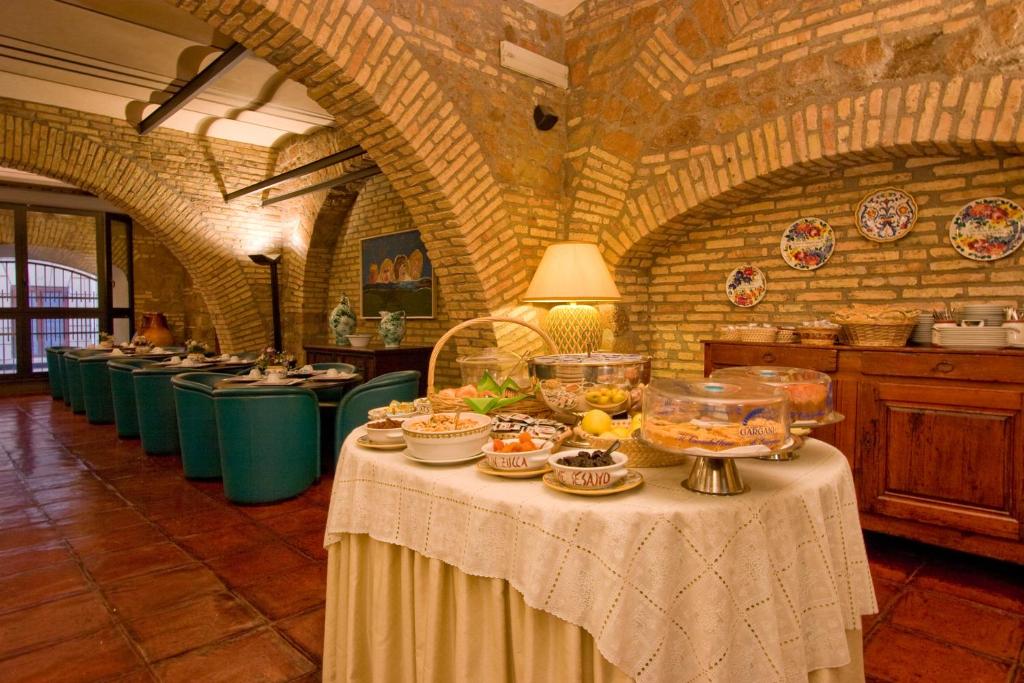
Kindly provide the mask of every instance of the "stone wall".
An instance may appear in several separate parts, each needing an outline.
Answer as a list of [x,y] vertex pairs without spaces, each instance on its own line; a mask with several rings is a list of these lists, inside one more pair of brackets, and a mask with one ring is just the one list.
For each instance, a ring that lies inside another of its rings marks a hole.
[[[750,322],[795,323],[826,317],[835,309],[850,303],[903,303],[927,310],[947,302],[1024,303],[1024,249],[999,261],[983,262],[963,258],[948,242],[949,220],[970,200],[991,196],[1024,197],[1024,155],[988,158],[931,157],[894,160],[845,169],[818,182],[796,184],[725,209],[689,216],[682,222],[676,243],[654,259],[649,276],[632,285],[649,300],[649,318],[644,317],[640,336],[657,359],[656,365],[662,372],[702,372],[701,339],[714,338],[719,325]],[[912,194],[921,212],[917,224],[907,236],[894,243],[875,243],[861,236],[854,223],[854,209],[866,194],[891,185]],[[814,271],[796,270],[784,263],[778,244],[785,228],[797,218],[815,216],[829,222],[836,234],[836,248],[828,263]],[[724,288],[727,273],[746,262],[757,266],[765,272],[769,287],[763,301],[752,308],[738,308],[727,300]]]

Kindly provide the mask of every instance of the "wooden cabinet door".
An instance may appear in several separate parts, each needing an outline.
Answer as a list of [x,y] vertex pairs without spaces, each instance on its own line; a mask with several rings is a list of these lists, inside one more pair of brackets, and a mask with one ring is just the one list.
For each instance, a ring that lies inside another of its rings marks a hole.
[[990,385],[951,383],[943,386],[918,384],[905,380],[882,380],[861,383],[858,428],[859,435],[858,456],[862,471],[862,503],[868,510],[887,516],[913,520],[1012,540],[1021,538],[1022,463],[1024,459],[1024,395],[1020,391],[989,389]]

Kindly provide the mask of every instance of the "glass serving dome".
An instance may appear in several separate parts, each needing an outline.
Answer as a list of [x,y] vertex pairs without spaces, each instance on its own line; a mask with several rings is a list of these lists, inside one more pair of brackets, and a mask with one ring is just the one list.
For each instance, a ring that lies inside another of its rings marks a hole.
[[643,388],[650,379],[651,361],[649,355],[595,352],[588,354],[568,354],[535,356],[529,360],[530,374],[539,381],[540,395],[547,406],[557,414],[564,416],[579,416],[591,409],[600,409],[611,415],[622,412],[635,412],[639,407]]
[[762,366],[744,366],[719,369],[713,372],[710,379],[720,381],[752,381],[783,388],[789,396],[791,417],[794,423],[815,423],[830,417],[833,412],[833,391],[830,377],[826,374],[816,371],[802,368]]
[[721,453],[721,457],[755,457],[785,446],[790,440],[790,412],[787,394],[781,388],[740,379],[724,381],[714,379],[689,381],[656,379],[644,390],[642,439],[654,446],[672,452],[715,455]]
[[499,385],[510,377],[520,387],[529,387],[529,375],[525,361],[521,356],[492,346],[477,353],[458,357],[456,361],[459,365],[463,384],[477,386],[484,378],[485,374],[489,374]]

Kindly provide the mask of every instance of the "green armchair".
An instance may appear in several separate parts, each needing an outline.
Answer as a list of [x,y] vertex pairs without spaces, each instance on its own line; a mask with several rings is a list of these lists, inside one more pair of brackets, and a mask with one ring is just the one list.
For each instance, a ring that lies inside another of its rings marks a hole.
[[60,356],[64,353],[75,348],[70,346],[55,346],[45,348],[47,361],[48,379],[51,396],[55,399],[63,399],[63,375]]
[[88,422],[95,424],[108,424],[114,422],[114,414],[108,363],[111,357],[108,353],[80,358],[78,362],[82,385],[82,397]]
[[118,437],[123,438],[139,438],[139,427],[134,384],[132,372],[136,369],[150,365],[156,362],[152,359],[136,358],[123,358],[115,360],[108,360],[107,364],[115,424]]
[[173,391],[170,381],[173,376],[188,372],[191,368],[157,365],[149,365],[134,370],[132,374],[140,435],[144,452],[151,455],[165,455],[179,452],[178,424]]
[[335,413],[334,448],[333,458],[336,466],[342,445],[352,430],[366,422],[368,410],[375,408],[386,406],[393,400],[405,402],[412,401],[417,397],[420,372],[412,370],[394,372],[380,375],[365,383],[354,388],[345,395],[340,402]]
[[63,353],[65,371],[64,378],[64,386],[69,396],[70,405],[74,413],[79,414],[86,413],[82,375],[80,371],[80,363],[81,359],[102,354],[108,354],[108,351],[100,349],[75,349]]
[[214,390],[214,402],[221,457],[221,468],[225,494],[228,500],[238,503],[267,503],[296,496],[313,484],[319,476],[319,418],[317,397],[311,390],[294,387],[251,386]]
[[170,377],[170,381],[173,389],[183,470],[186,478],[221,478],[221,461],[214,401],[214,385],[232,375],[214,372],[187,372]]

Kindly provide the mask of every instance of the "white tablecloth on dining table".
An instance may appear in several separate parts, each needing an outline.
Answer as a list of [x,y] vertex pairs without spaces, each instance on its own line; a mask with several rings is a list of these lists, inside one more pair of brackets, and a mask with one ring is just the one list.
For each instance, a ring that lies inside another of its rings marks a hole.
[[538,480],[510,480],[483,475],[472,465],[433,467],[410,462],[398,452],[371,451],[356,446],[357,430],[346,440],[336,473],[324,545],[337,547],[355,534],[406,548],[472,576],[506,580],[530,608],[545,612],[589,632],[602,657],[636,681],[750,681],[807,680],[810,671],[843,667],[860,658],[847,639],[860,629],[860,617],[877,611],[859,522],[852,478],[845,456],[828,445],[810,438],[795,462],[740,461],[739,466],[751,492],[735,497],[716,497],[692,493],[679,486],[690,465],[642,470],[646,482],[635,491],[603,498],[578,497],[549,490]]

